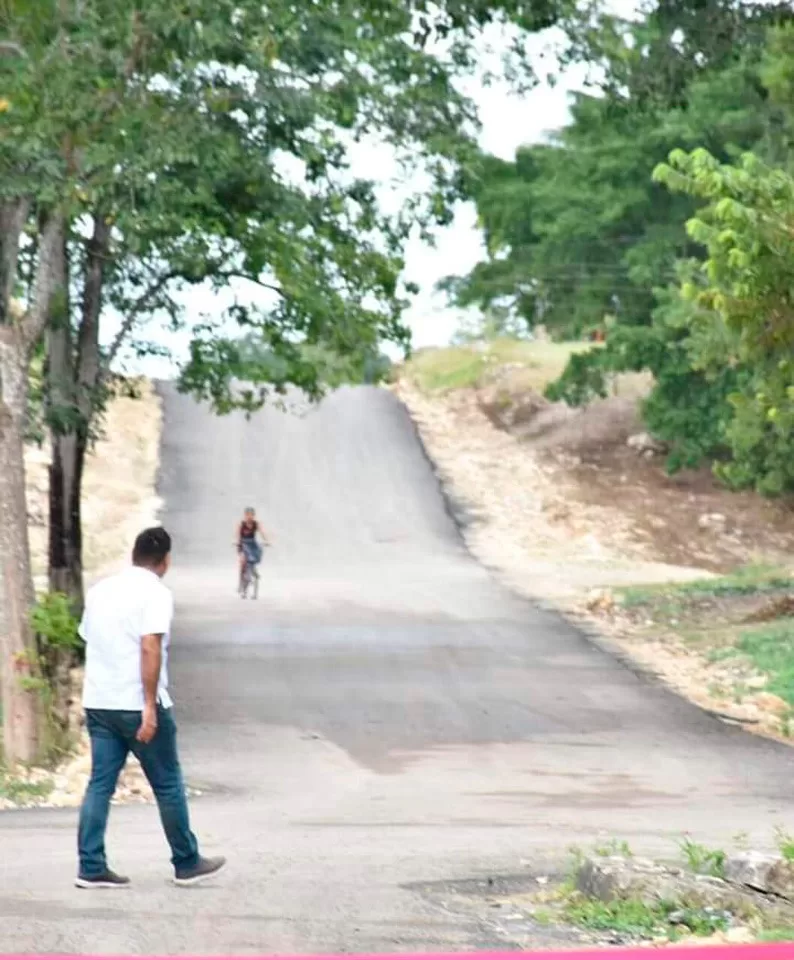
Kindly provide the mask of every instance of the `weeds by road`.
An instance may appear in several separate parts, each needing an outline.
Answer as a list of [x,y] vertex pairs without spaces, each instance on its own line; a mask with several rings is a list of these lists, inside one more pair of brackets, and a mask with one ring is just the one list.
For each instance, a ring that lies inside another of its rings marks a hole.
[[784,569],[746,568],[726,577],[684,584],[626,589],[594,598],[590,605],[602,628],[611,635],[622,638],[628,649],[649,661],[673,685],[711,711],[760,732],[780,738],[792,739],[794,728],[794,574]]

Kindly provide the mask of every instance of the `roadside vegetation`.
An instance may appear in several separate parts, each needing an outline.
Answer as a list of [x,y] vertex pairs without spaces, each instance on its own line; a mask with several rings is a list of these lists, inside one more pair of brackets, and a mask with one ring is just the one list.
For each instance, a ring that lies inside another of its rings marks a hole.
[[[790,561],[794,538],[794,514],[786,497],[770,499],[755,491],[733,491],[705,465],[668,476],[665,445],[648,434],[637,407],[653,386],[646,373],[615,375],[610,396],[579,410],[542,396],[571,357],[582,356],[592,345],[503,338],[420,352],[399,370],[403,393],[444,476],[476,517],[473,550],[531,596],[547,596],[612,640],[683,695],[725,719],[744,724],[749,730],[790,740],[794,735],[794,574]],[[533,561],[540,556],[547,564],[550,552],[559,558],[559,573],[540,580],[531,578]],[[593,538],[597,540],[600,564],[583,573]],[[428,434],[430,413],[446,439],[441,446]],[[667,565],[644,571],[641,563]]]
[[794,165],[794,17],[790,5],[709,1],[695,8],[683,3],[651,5],[639,19],[625,20],[601,11],[582,43],[601,68],[591,86],[573,97],[571,122],[541,143],[522,147],[511,161],[486,156],[472,190],[488,254],[468,275],[447,278],[443,285],[456,305],[483,310],[482,330],[490,334],[499,324],[521,337],[541,324],[554,339],[568,340],[596,334],[604,342],[596,349],[573,355],[562,377],[548,388],[550,396],[579,406],[606,395],[615,373],[646,372],[653,384],[640,409],[648,430],[666,445],[667,468],[673,472],[707,463],[727,486],[775,495],[794,491],[794,365],[794,317],[790,294],[794,265]]
[[728,929],[728,919],[718,913],[687,907],[675,902],[661,902],[651,905],[639,900],[617,900],[607,903],[571,894],[563,911],[564,920],[574,925],[592,931],[605,932],[637,942],[657,940],[676,942],[684,936],[708,937]]
[[710,848],[690,837],[683,837],[675,855],[655,861],[635,856],[624,841],[610,840],[588,849],[573,848],[566,875],[555,882],[539,884],[515,902],[504,904],[525,911],[536,925],[577,932],[589,943],[620,945],[651,943],[658,945],[681,942],[746,943],[791,939],[794,905],[791,886],[791,860],[785,854],[785,838],[779,840],[779,852],[766,854],[752,853],[739,844],[733,851]]
[[617,593],[621,611],[641,635],[650,636],[662,632],[677,639],[685,649],[695,653],[713,668],[715,677],[708,690],[712,698],[723,703],[726,711],[743,705],[748,698],[768,694],[762,701],[778,715],[778,733],[787,739],[794,735],[794,575],[786,570],[751,569],[726,577],[684,584],[632,589]]
[[562,374],[573,354],[584,352],[590,347],[589,343],[579,341],[558,343],[498,337],[478,344],[465,344],[444,348],[434,348],[417,351],[403,367],[402,374],[411,380],[422,390],[430,393],[484,386],[490,375],[502,371],[507,366],[516,371],[522,385],[527,389],[541,392]]
[[32,783],[29,778],[16,775],[4,770],[0,765],[0,801],[5,800],[16,806],[23,806],[32,801],[40,800],[45,797],[51,792],[53,783],[50,779]]
[[[587,616],[681,691],[716,713],[778,736],[791,736],[794,687],[790,566],[794,537],[794,316],[790,299],[794,272],[794,15],[789,5],[709,1],[696,10],[687,4],[651,5],[632,21],[598,10],[579,48],[600,70],[571,101],[571,121],[540,143],[522,146],[512,160],[484,156],[470,190],[483,231],[486,254],[469,274],[447,277],[441,284],[453,304],[474,313],[459,330],[460,347],[416,359],[405,374],[417,388],[436,396],[457,386],[470,389],[471,403],[449,397],[448,417],[460,429],[479,413],[518,442],[538,481],[552,475],[569,496],[560,506],[548,482],[532,504],[523,494],[508,558],[536,541],[546,547],[547,531],[538,521],[549,517],[588,549],[580,530],[590,525],[593,556],[633,558],[672,565],[669,581],[703,570],[702,584],[625,594],[623,570],[613,597],[606,569],[597,595],[581,603]],[[551,352],[569,353],[564,370],[532,360],[532,350]],[[511,527],[498,504],[490,506],[506,541]],[[747,574],[751,564],[773,566],[779,574]],[[520,557],[512,563],[513,582],[522,583]],[[503,502],[512,496],[508,478],[500,477]],[[474,465],[484,463],[483,432]],[[529,593],[550,581],[527,580]]]

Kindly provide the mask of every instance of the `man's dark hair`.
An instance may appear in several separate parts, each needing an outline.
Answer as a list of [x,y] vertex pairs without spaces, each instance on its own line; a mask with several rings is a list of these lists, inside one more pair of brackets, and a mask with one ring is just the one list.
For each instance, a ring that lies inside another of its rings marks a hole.
[[161,565],[171,551],[172,544],[170,536],[163,527],[153,527],[142,531],[136,538],[133,550],[132,559],[134,565],[153,568]]

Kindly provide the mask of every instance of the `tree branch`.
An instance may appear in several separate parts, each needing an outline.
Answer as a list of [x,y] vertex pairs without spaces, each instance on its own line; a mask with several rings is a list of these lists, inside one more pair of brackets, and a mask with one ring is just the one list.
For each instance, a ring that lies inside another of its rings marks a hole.
[[101,375],[99,333],[100,318],[103,302],[104,266],[108,259],[111,233],[111,228],[102,212],[94,214],[94,230],[91,238],[86,245],[86,261],[81,320],[78,335],[77,384],[78,407],[86,419],[90,418],[93,391],[98,384]]
[[276,285],[260,280],[242,272],[230,270],[215,272],[205,278],[211,280],[227,280],[239,279],[244,280],[257,286],[275,293],[280,297],[285,298],[285,294],[283,290]]
[[[116,358],[121,348],[143,313],[152,308],[152,302],[172,280],[185,279],[181,272],[176,270],[165,273],[151,283],[147,290],[136,299],[127,312],[127,315],[115,337],[106,355],[104,364],[100,374],[101,378],[107,376],[111,365]],[[278,286],[259,280],[239,271],[228,270],[209,272],[199,280],[190,281],[193,285],[208,280],[225,280],[240,279],[245,280],[261,288],[275,293],[281,297],[285,296],[284,291]]]
[[140,318],[141,313],[147,310],[152,300],[173,280],[178,278],[180,274],[174,270],[159,276],[132,305],[128,312],[107,353],[101,373],[102,378],[106,376],[113,361],[116,357],[124,342]]
[[59,213],[51,213],[44,218],[40,234],[32,296],[28,310],[19,324],[22,341],[27,350],[31,350],[44,331],[49,314],[52,297],[57,287],[59,274],[58,259],[61,255],[65,236],[63,216]]

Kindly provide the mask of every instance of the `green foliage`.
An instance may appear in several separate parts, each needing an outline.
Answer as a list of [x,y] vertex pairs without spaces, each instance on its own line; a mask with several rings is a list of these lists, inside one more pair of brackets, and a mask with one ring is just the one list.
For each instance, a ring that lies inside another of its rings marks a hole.
[[433,348],[418,351],[404,367],[405,374],[424,391],[431,392],[477,387],[494,375],[498,376],[501,368],[509,367],[512,382],[519,382],[528,389],[542,392],[551,381],[557,378],[572,356],[588,348],[587,344],[574,342],[566,343],[504,339],[495,339],[480,347],[462,345],[439,349]]
[[724,879],[725,875],[726,852],[720,849],[712,849],[694,841],[686,836],[680,843],[680,848],[689,867],[694,873]]
[[699,311],[683,298],[675,287],[658,293],[659,304],[653,314],[653,323],[647,328],[616,331],[615,348],[619,351],[622,337],[630,343],[633,336],[637,353],[634,358],[634,368],[646,368],[654,375],[654,386],[642,407],[645,421],[651,432],[669,446],[667,465],[670,471],[698,466],[703,459],[719,455],[725,447],[725,428],[731,417],[731,410],[727,397],[737,388],[742,373],[729,365],[707,373],[693,367],[691,358],[693,331],[699,320]]
[[655,607],[660,604],[676,598],[683,602],[697,602],[703,599],[758,596],[760,597],[794,589],[794,577],[784,572],[771,568],[750,566],[745,568],[741,568],[731,575],[687,582],[672,585],[668,584],[656,586],[626,588],[621,594],[621,604],[628,608],[643,606]]
[[771,927],[760,932],[757,938],[759,942],[766,943],[794,943],[794,927]]
[[699,311],[681,296],[677,288],[671,287],[658,293],[658,307],[653,311],[651,325],[617,324],[610,332],[606,346],[572,358],[564,373],[546,392],[552,400],[565,400],[575,406],[585,404],[595,397],[607,397],[610,382],[620,373],[646,371],[653,375],[653,386],[641,405],[644,420],[651,433],[668,445],[667,467],[672,472],[685,467],[696,467],[705,457],[719,456],[726,447],[725,430],[732,412],[728,397],[738,386],[744,376],[742,371],[728,366],[707,372],[693,368],[691,356],[693,331]]
[[794,620],[784,619],[744,632],[737,645],[738,651],[748,657],[757,669],[768,677],[766,689],[794,705]]
[[777,830],[776,835],[777,845],[782,857],[789,863],[794,862],[794,836],[782,830]]
[[661,937],[675,940],[682,929],[697,936],[708,936],[727,928],[728,921],[726,917],[716,912],[663,901],[652,905],[636,899],[620,899],[608,902],[573,896],[566,907],[565,918],[571,923],[591,930],[612,932],[636,940],[647,940]]
[[530,331],[526,321],[513,308],[496,305],[489,305],[481,312],[472,313],[460,322],[452,339],[453,345],[463,345],[490,342],[501,339],[523,340],[529,337]]
[[557,337],[599,329],[607,333],[605,348],[575,356],[548,396],[578,405],[606,395],[616,373],[648,370],[655,383],[642,408],[648,429],[669,446],[668,467],[672,472],[710,459],[725,482],[774,494],[794,488],[794,368],[790,293],[794,272],[792,180],[786,169],[794,142],[794,22],[788,6],[709,1],[695,8],[686,3],[652,5],[637,23],[600,15],[576,40],[577,56],[600,66],[599,92],[575,95],[570,125],[543,144],[521,149],[512,164],[486,157],[472,185],[489,256],[466,277],[448,278],[444,285],[459,306],[508,304],[531,325],[542,321]]
[[611,839],[598,845],[594,848],[594,852],[599,856],[606,857],[621,856],[619,857],[630,858],[634,856],[630,846],[627,841],[620,841],[615,838]]
[[705,248],[707,254],[693,278],[682,285],[682,296],[698,308],[690,338],[690,363],[697,369],[723,376],[726,368],[740,373],[732,391],[726,396],[734,414],[722,429],[732,457],[717,470],[727,482],[739,487],[754,486],[765,494],[778,494],[794,488],[794,307],[790,301],[794,282],[794,179],[783,169],[769,167],[752,154],[745,154],[737,164],[722,164],[704,149],[688,154],[678,151],[655,171],[655,178],[675,190],[707,200],[707,204],[687,225],[688,234]]
[[783,147],[768,132],[780,120],[777,106],[770,103],[759,80],[767,24],[787,16],[781,7],[718,1],[699,4],[695,18],[690,3],[649,6],[643,21],[632,22],[601,14],[578,40],[577,58],[597,65],[602,75],[596,91],[575,94],[572,104],[572,122],[546,143],[520,148],[513,163],[486,156],[471,184],[489,256],[465,277],[447,278],[443,285],[460,306],[509,305],[531,325],[541,322],[560,336],[580,335],[585,331],[617,323],[648,325],[654,302],[653,291],[674,279],[676,261],[696,253],[699,247],[681,229],[697,205],[686,194],[673,197],[649,179],[650,171],[675,148],[704,145],[726,160],[736,149],[764,141]]
[[266,379],[271,383],[276,394],[283,393],[290,381],[291,372],[299,362],[316,371],[316,377],[307,393],[316,400],[325,390],[336,388],[346,384],[378,383],[386,379],[391,373],[392,365],[389,358],[373,349],[362,348],[345,354],[336,353],[320,345],[300,344],[296,346],[296,356],[291,365],[285,356],[270,349],[253,334],[248,334],[229,346],[239,352],[239,362],[250,365],[259,364],[263,370],[262,380]]
[[70,598],[61,593],[49,592],[40,596],[30,611],[30,622],[35,636],[35,650],[29,654],[30,672],[21,681],[23,688],[36,694],[39,700],[44,721],[40,751],[42,762],[52,761],[67,752],[72,747],[69,724],[69,707],[71,691],[70,669],[75,664],[75,655],[82,654],[83,644],[78,632],[78,621]]
[[638,900],[618,900],[607,903],[596,900],[575,898],[566,909],[566,919],[573,924],[593,930],[621,933],[637,939],[647,939],[665,934],[665,912],[661,909],[655,909]]
[[78,650],[82,643],[78,633],[78,622],[73,610],[70,598],[60,593],[45,593],[37,601],[31,611],[30,617],[31,625],[38,640],[40,649],[47,651],[54,650]]
[[47,779],[39,781],[33,781],[7,773],[0,766],[0,798],[9,800],[14,804],[22,806],[26,804],[43,798],[49,795],[53,788],[53,782]]
[[[68,219],[70,275],[101,279],[99,299],[125,319],[121,334],[105,354],[105,364],[124,347],[143,353],[158,349],[140,337],[141,325],[151,316],[165,317],[167,327],[188,329],[193,343],[179,385],[223,410],[256,406],[288,382],[314,395],[322,388],[329,353],[360,369],[385,340],[405,349],[409,333],[399,317],[412,290],[401,281],[403,247],[410,231],[448,223],[469,178],[477,129],[475,109],[456,81],[477,69],[477,40],[487,24],[509,24],[517,33],[510,64],[517,75],[531,78],[521,32],[544,28],[569,10],[564,0],[443,0],[429,8],[423,0],[322,0],[318,3],[190,0],[178,5],[142,0],[131,8],[104,0],[65,0],[52,7],[52,21],[35,4],[0,5],[0,37],[13,55],[0,56],[0,88],[5,99],[0,116],[0,190],[7,196],[31,195],[32,210],[57,203]],[[69,361],[48,412],[58,430],[82,429],[104,397],[97,382],[82,396],[84,379],[76,370],[92,340],[88,292],[82,302],[64,303],[59,322],[70,328]],[[427,186],[408,198],[395,216],[383,211],[372,180],[351,173],[351,160],[363,141],[392,148],[401,182],[420,171]],[[226,317],[190,318],[179,307],[179,288],[197,283],[220,290],[235,285],[235,302]],[[240,333],[253,333],[279,361],[277,383],[269,381],[274,366],[241,355],[235,345]],[[253,384],[245,394],[235,390],[240,379]]]

